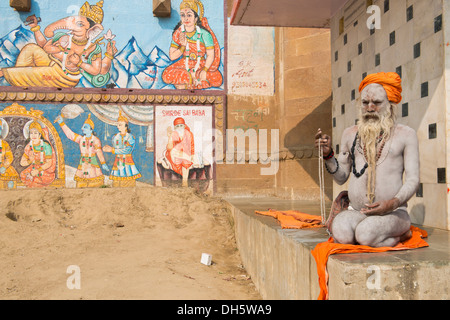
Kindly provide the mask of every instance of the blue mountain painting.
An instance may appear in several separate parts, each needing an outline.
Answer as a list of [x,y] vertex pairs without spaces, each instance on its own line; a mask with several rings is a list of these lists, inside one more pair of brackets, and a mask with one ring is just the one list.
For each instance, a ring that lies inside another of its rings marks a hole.
[[[175,89],[174,85],[169,85],[164,82],[161,77],[163,72],[166,67],[173,63],[165,52],[156,45],[147,56],[142,49],[133,36],[128,42],[123,49],[118,52],[114,58],[110,71],[111,79],[105,86],[113,86],[119,88],[152,89]],[[36,43],[33,32],[20,26],[0,39],[0,68],[13,67],[22,48],[29,43]],[[81,87],[92,88],[93,86],[86,78],[82,77],[77,87]],[[0,85],[10,86],[4,79],[0,77]],[[222,51],[222,59],[219,71],[223,72],[223,48]]]

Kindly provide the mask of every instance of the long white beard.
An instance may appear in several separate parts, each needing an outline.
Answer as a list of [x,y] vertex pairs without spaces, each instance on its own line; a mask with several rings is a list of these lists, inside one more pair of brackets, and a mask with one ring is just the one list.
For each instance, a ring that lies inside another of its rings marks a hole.
[[178,134],[181,139],[184,137],[184,130],[186,129],[182,128],[178,128],[174,130],[178,133]]
[[366,114],[361,113],[358,128],[358,133],[361,143],[361,147],[365,148],[366,153],[365,154],[368,165],[367,195],[370,204],[373,204],[375,200],[376,174],[378,143],[380,137],[382,137],[382,141],[387,141],[390,137],[392,129],[395,124],[395,112],[392,106],[381,114],[371,115],[374,117],[366,117]]

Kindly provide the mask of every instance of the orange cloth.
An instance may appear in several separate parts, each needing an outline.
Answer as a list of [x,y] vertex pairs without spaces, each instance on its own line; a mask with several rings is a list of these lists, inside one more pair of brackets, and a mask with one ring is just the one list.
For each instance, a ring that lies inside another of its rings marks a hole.
[[392,72],[386,73],[382,72],[380,73],[372,74],[367,76],[361,83],[359,89],[360,93],[367,86],[375,83],[379,84],[383,86],[387,94],[389,101],[397,104],[401,102],[402,98],[402,82],[400,76],[396,73]]
[[267,211],[255,211],[255,213],[262,215],[269,216],[273,217],[279,221],[283,229],[304,229],[319,228],[324,227],[322,224],[321,217],[316,216],[307,214],[292,210],[285,211],[281,211],[270,209]]
[[326,242],[318,244],[312,252],[312,254],[316,261],[319,279],[320,293],[318,300],[328,300],[328,280],[329,276],[327,272],[327,265],[328,257],[333,254],[364,253],[373,253],[391,251],[396,251],[421,248],[430,246],[423,238],[427,238],[428,235],[426,231],[420,229],[415,227],[410,227],[413,234],[410,239],[393,247],[385,247],[375,248],[366,246],[338,244],[331,238]]

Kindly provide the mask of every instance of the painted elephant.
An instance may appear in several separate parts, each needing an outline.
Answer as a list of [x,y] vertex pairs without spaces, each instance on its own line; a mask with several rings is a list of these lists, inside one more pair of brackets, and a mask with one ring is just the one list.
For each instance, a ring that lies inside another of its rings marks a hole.
[[[81,8],[78,15],[64,18],[54,22],[47,26],[42,34],[38,20],[35,16],[28,17],[27,22],[35,36],[36,44],[31,43],[26,45],[21,51],[14,67],[0,69],[0,77],[4,77],[7,82],[14,86],[66,87],[75,87],[83,76],[95,87],[102,87],[108,83],[110,77],[109,72],[114,55],[117,51],[114,41],[108,41],[104,58],[102,58],[102,51],[99,42],[106,37],[95,40],[103,31],[103,0],[94,5],[90,5],[87,1]],[[111,35],[110,30],[107,35]]]

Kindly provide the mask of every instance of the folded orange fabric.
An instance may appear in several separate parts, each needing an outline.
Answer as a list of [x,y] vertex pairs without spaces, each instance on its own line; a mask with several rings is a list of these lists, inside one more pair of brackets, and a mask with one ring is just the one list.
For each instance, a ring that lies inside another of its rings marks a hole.
[[269,209],[269,211],[255,211],[255,213],[262,215],[269,216],[273,217],[279,221],[283,229],[304,229],[319,228],[324,227],[322,223],[321,217],[300,212],[295,210],[281,211],[277,210]]
[[316,261],[319,279],[320,293],[318,300],[328,300],[328,282],[329,276],[327,272],[327,265],[328,257],[333,254],[362,253],[371,253],[415,249],[429,246],[427,242],[422,238],[427,238],[428,235],[426,231],[420,229],[412,226],[411,229],[413,235],[410,239],[393,247],[386,247],[374,248],[366,246],[356,245],[349,245],[334,243],[334,240],[331,238],[326,242],[318,244],[312,252],[312,254]]

